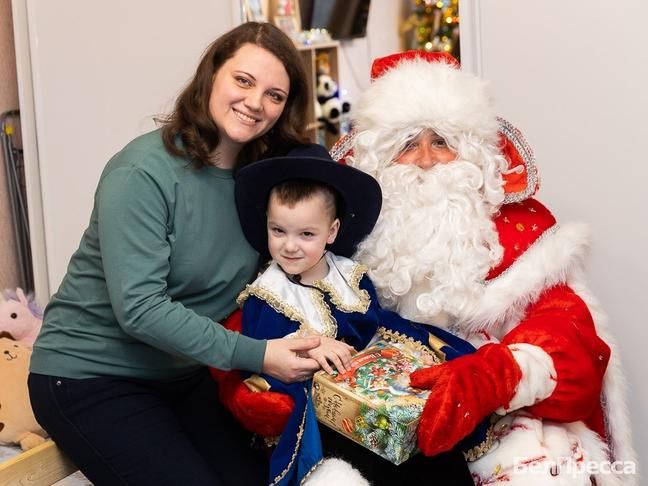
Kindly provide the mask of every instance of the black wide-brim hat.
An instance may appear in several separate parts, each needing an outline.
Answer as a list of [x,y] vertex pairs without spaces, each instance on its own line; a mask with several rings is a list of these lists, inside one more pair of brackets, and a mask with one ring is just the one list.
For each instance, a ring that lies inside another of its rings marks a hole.
[[378,182],[368,174],[345,164],[335,162],[323,146],[315,144],[297,146],[284,156],[261,160],[242,168],[237,174],[235,180],[235,199],[241,225],[246,239],[261,255],[268,256],[267,225],[266,211],[270,192],[273,187],[288,180],[299,179],[321,182],[335,188],[342,203],[337,209],[341,224],[336,240],[327,248],[335,254],[351,258],[357,244],[373,229],[380,212],[382,201],[382,194]]

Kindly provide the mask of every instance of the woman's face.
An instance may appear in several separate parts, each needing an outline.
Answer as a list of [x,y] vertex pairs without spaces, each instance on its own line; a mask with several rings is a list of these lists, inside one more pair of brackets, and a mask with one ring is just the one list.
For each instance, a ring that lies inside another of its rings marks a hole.
[[226,61],[214,75],[212,89],[209,102],[209,109],[213,120],[219,130],[220,140],[219,148],[224,149],[223,145],[229,145],[233,148],[240,150],[246,143],[259,137],[271,129],[283,112],[290,89],[290,79],[281,61],[271,53],[263,48],[247,43],[240,47],[232,57]]

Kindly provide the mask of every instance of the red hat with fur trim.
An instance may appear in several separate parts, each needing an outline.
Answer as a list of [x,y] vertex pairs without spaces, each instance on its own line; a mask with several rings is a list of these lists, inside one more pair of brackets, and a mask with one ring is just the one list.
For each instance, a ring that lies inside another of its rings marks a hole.
[[336,143],[331,152],[334,159],[339,160],[350,154],[355,134],[364,131],[378,130],[387,133],[408,129],[418,126],[431,128],[449,141],[463,134],[468,134],[484,142],[498,145],[508,162],[508,169],[502,174],[505,182],[505,203],[522,201],[535,193],[539,184],[533,152],[519,130],[503,119],[497,117],[486,81],[470,73],[461,70],[458,61],[446,52],[407,51],[376,59],[373,63],[371,71],[372,84],[363,94],[354,108],[355,130]]

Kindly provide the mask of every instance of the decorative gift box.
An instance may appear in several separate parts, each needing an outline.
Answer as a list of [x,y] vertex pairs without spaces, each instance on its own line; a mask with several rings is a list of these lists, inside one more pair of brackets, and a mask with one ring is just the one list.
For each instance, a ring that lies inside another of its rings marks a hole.
[[400,464],[416,452],[416,428],[429,391],[409,387],[409,374],[416,369],[440,362],[433,354],[403,344],[379,341],[352,357],[352,368],[347,373],[330,375],[322,370],[314,375],[313,390],[313,401],[317,417],[319,421],[395,464]]

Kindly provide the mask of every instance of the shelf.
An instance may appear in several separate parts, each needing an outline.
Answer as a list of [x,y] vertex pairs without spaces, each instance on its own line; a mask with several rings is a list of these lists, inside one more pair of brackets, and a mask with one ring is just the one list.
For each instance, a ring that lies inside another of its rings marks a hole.
[[[339,41],[328,41],[307,45],[300,44],[296,46],[300,53],[305,64],[311,95],[311,101],[309,105],[307,116],[307,131],[312,142],[321,143],[331,148],[340,136],[326,131],[322,133],[324,129],[321,122],[318,122],[315,118],[315,108],[318,103],[315,91],[317,75],[317,56],[322,53],[328,54],[329,72],[332,78],[339,84],[338,57],[340,45]],[[338,128],[339,130],[339,123],[337,123]]]

